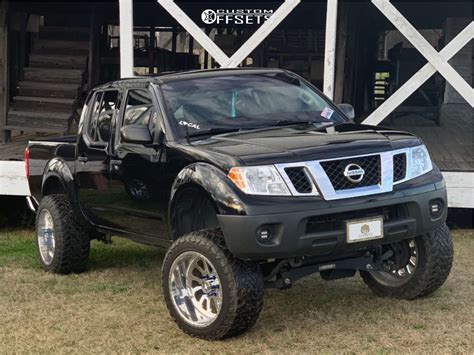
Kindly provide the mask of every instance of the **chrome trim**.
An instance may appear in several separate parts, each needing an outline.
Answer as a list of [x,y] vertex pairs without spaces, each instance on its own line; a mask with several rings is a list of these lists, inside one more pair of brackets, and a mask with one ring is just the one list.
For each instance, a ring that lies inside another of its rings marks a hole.
[[[412,157],[411,150],[417,148],[425,146],[423,145],[419,145],[409,148],[401,149],[396,151],[395,150],[393,155],[396,155],[401,153],[405,153],[406,155],[406,169],[405,178],[396,182],[394,182],[394,185],[396,185],[407,181],[412,179],[423,175],[433,170],[433,166],[432,161],[431,164],[431,168],[417,175],[414,175],[412,169]],[[430,156],[426,146],[424,147],[428,155],[428,156],[431,162],[431,157]]]
[[[335,158],[293,163],[275,164],[275,166],[284,180],[293,196],[317,196],[321,194],[325,200],[333,200],[363,196],[385,193],[393,191],[393,186],[414,178],[410,170],[411,164],[411,156],[410,152],[412,148],[405,148],[396,150],[377,153],[339,157]],[[368,157],[370,156],[380,156],[381,168],[381,183],[376,185],[351,189],[341,190],[336,191],[320,162],[344,160],[353,158]],[[285,169],[290,167],[300,167],[304,168],[313,185],[313,192],[309,193],[298,193],[293,186],[291,181],[285,171]],[[393,178],[393,156],[402,153],[406,153],[406,173],[404,179],[394,183]]]
[[[288,188],[293,196],[319,196],[319,194],[314,177],[308,170],[307,163],[303,162],[304,163],[298,163],[276,164],[275,166],[283,179]],[[303,168],[306,175],[310,182],[313,190],[309,193],[301,193],[296,190],[285,170],[285,168],[294,168],[299,167]]]
[[32,196],[26,196],[26,201],[29,208],[32,212],[36,213],[37,211],[37,206],[39,205],[35,198]]

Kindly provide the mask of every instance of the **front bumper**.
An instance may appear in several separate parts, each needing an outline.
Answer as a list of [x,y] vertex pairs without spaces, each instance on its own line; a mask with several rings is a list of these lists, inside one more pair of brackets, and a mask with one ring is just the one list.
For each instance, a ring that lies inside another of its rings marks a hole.
[[[447,199],[445,187],[441,177],[437,182],[415,187],[411,182],[390,193],[355,199],[334,201],[330,203],[326,201],[315,201],[311,209],[290,212],[250,215],[217,215],[228,247],[234,256],[247,260],[260,260],[307,256],[335,255],[365,248],[372,245],[383,244],[409,238],[432,231],[444,223],[447,215]],[[384,215],[384,238],[371,241],[352,243],[346,243],[345,221]],[[430,202],[436,200],[442,204],[442,211],[435,218],[430,211]],[[263,228],[271,233],[271,238],[264,242],[258,240],[257,235]]]

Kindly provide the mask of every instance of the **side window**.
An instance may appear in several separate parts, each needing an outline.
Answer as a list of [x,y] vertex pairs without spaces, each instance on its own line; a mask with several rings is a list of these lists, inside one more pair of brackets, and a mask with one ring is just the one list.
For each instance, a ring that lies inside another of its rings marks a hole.
[[105,145],[109,142],[111,131],[112,120],[117,109],[117,101],[119,92],[115,90],[109,90],[111,91],[98,92],[95,97],[89,122],[88,133],[89,137],[93,143],[96,143]]
[[157,120],[157,115],[154,108],[150,94],[146,89],[137,89],[135,90],[130,90],[127,96],[122,126],[131,125],[143,125],[148,127],[152,135],[154,132]]
[[92,141],[94,142],[95,140],[97,128],[97,122],[101,103],[103,94],[103,92],[96,92],[93,99],[92,103],[90,116],[89,120],[87,124],[87,134]]

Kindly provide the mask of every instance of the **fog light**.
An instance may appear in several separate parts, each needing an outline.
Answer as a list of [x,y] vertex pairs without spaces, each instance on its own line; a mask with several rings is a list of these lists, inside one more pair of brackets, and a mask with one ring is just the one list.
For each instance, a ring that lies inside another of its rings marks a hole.
[[439,217],[442,215],[443,211],[443,203],[441,200],[437,199],[435,200],[431,200],[429,204],[430,206],[430,212],[432,217]]
[[257,231],[257,240],[262,243],[266,243],[270,241],[272,237],[272,233],[271,228],[270,226],[261,226]]

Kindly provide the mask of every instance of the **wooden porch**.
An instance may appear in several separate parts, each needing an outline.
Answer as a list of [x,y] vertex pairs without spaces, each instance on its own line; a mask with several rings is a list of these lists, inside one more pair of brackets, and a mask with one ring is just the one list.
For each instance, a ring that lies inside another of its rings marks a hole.
[[395,118],[392,122],[389,118],[383,122],[382,125],[410,132],[420,137],[427,146],[433,160],[442,171],[461,172],[474,172],[473,139],[474,138],[472,108],[466,104],[448,104],[441,107],[441,126],[437,126],[434,121],[424,118],[418,115],[410,114]]

